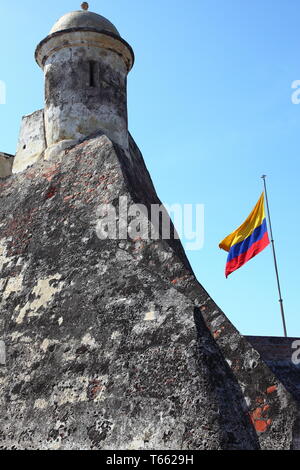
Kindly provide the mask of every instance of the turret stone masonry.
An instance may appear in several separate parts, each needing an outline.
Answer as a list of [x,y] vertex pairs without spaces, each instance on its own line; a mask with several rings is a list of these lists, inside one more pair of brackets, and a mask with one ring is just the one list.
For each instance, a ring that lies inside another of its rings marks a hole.
[[14,156],[12,155],[1,152],[0,153],[0,177],[4,178],[5,177],[10,176],[12,172],[12,168],[14,159]]
[[35,58],[44,73],[45,85],[45,108],[23,118],[19,142],[13,169],[14,174],[21,171],[38,160],[55,158],[65,149],[70,147],[94,132],[102,129],[108,137],[128,151],[127,96],[127,75],[133,66],[134,54],[128,43],[122,39],[116,28],[107,20],[98,14],[87,11],[75,11],[65,15],[57,21],[46,38],[40,42],[36,49]]
[[298,368],[292,361],[292,339],[245,338],[238,332],[196,279],[179,240],[144,240],[140,237],[102,240],[96,235],[97,213],[100,203],[116,205],[120,197],[126,197],[129,204],[160,204],[141,154],[128,130],[127,117],[126,80],[133,63],[132,49],[108,20],[88,11],[85,3],[84,9],[63,16],[36,49],[36,59],[45,76],[45,108],[23,118],[16,157],[0,153],[0,449],[158,449],[300,449],[300,440]]

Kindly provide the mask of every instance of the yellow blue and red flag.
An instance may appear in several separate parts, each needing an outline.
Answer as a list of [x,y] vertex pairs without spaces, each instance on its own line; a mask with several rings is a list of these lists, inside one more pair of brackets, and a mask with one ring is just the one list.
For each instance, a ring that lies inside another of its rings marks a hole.
[[268,246],[270,242],[269,240],[264,205],[264,191],[253,210],[243,224],[237,229],[223,240],[219,245],[220,248],[228,252],[229,252],[225,271],[226,278],[234,271],[238,269]]

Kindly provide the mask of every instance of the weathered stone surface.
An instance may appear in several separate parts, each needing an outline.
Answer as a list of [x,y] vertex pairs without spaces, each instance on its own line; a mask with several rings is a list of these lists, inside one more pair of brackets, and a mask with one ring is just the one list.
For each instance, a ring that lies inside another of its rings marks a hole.
[[262,358],[273,372],[280,380],[288,391],[293,395],[296,400],[300,403],[300,338],[270,337],[261,337],[247,336],[246,338],[250,343],[260,354]]
[[33,164],[38,160],[43,158],[46,145],[44,123],[44,109],[35,112],[29,115],[24,116],[22,120],[16,155],[13,167],[13,173],[17,173],[22,171]]
[[251,346],[234,328],[195,278],[179,241],[130,239],[118,240],[100,240],[96,234],[98,204],[112,202],[117,208],[120,196],[127,196],[129,202],[150,204],[159,202],[139,150],[130,137],[130,154],[103,135],[97,135],[70,149],[60,162],[39,162],[25,172],[0,182],[0,339],[6,343],[7,365],[0,368],[1,399],[0,447],[25,449],[254,449],[258,448],[287,449],[297,444],[297,407],[293,399]]
[[10,176],[12,173],[12,167],[14,159],[14,156],[12,155],[1,152],[0,153],[0,178],[4,178]]
[[[288,392],[292,395],[298,404],[300,403],[300,339],[291,337],[287,338],[283,337],[261,337],[247,336],[246,339],[259,353],[262,359],[268,366],[274,374],[280,381]],[[300,449],[300,421],[299,416],[294,425],[293,432],[293,436],[292,449]],[[273,390],[269,389],[269,393]]]

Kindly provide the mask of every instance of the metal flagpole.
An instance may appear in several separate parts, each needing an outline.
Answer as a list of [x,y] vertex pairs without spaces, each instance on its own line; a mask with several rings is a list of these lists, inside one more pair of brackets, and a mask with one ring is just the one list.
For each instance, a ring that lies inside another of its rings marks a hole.
[[269,207],[267,191],[266,182],[266,175],[263,175],[262,178],[263,179],[266,202],[268,214],[269,225],[270,231],[272,248],[274,261],[276,276],[279,295],[279,300],[281,311],[282,320],[284,332],[284,336],[287,337],[287,332],[285,319],[283,303],[283,299],[282,299],[280,283],[276,255],[274,242],[272,230],[271,220]]

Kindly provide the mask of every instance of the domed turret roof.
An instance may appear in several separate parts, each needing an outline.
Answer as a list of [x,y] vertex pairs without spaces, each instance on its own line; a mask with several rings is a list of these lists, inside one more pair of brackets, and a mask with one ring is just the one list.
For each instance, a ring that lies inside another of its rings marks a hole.
[[120,36],[119,32],[111,22],[102,16],[98,14],[88,11],[82,10],[70,12],[64,15],[55,23],[50,32],[50,34],[61,31],[74,28],[91,28],[96,29],[100,31],[107,31],[115,34]]

